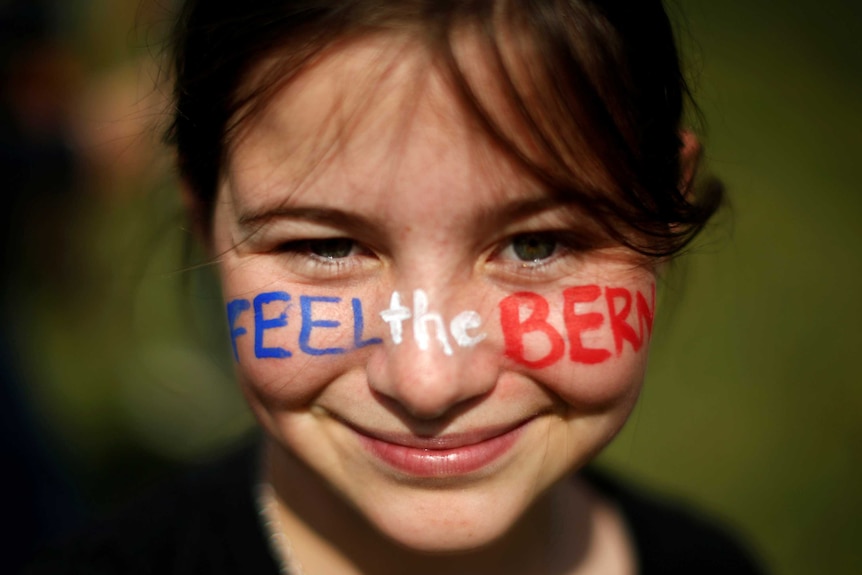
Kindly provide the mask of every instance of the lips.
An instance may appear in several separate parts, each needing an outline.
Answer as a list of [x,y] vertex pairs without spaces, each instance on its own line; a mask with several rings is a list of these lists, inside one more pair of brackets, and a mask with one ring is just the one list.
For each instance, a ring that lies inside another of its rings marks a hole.
[[476,430],[470,432],[431,437],[422,437],[409,434],[391,434],[365,431],[353,428],[364,448],[376,459],[393,469],[410,476],[428,478],[438,477],[443,478],[469,475],[490,465],[506,453],[514,446],[530,419],[512,425]]

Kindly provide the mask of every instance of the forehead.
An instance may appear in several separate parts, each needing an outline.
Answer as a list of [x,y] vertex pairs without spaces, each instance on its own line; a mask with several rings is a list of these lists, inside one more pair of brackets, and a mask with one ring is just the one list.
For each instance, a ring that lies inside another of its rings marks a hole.
[[[397,34],[360,39],[334,47],[280,89],[261,111],[254,116],[230,150],[227,167],[228,186],[235,198],[253,210],[256,202],[270,202],[276,194],[288,202],[306,200],[311,196],[320,201],[354,204],[361,202],[373,209],[390,210],[398,201],[431,205],[436,200],[448,203],[491,202],[544,194],[487,135],[452,86],[452,82],[431,51],[415,40]],[[467,71],[481,84],[487,73],[480,58],[466,54]]]

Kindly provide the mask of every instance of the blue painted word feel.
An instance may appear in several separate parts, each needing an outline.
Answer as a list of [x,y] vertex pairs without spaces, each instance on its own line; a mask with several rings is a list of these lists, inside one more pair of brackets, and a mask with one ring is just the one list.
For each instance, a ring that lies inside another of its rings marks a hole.
[[[241,316],[251,310],[253,314],[253,322],[254,354],[256,358],[290,358],[295,350],[268,344],[268,339],[272,339],[272,332],[288,326],[291,321],[299,321],[300,327],[298,342],[298,350],[307,355],[317,356],[347,353],[348,347],[317,347],[312,344],[312,336],[316,330],[330,330],[342,328],[342,323],[333,317],[345,315],[339,307],[345,305],[341,297],[300,295],[298,299],[299,307],[298,319],[294,319],[290,317],[295,302],[289,293],[282,291],[259,293],[252,301],[245,299],[235,299],[228,302],[226,308],[230,336],[235,361],[240,362],[237,340],[248,334],[248,330],[238,324]],[[364,321],[365,315],[362,303],[358,298],[350,298],[350,304],[352,315],[352,349],[383,343],[381,338],[364,338]]]

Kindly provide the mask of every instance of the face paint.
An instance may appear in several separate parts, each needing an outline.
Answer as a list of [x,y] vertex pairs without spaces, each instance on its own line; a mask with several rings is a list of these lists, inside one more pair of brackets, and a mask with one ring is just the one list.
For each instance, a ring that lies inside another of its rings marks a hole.
[[588,285],[569,288],[563,292],[564,305],[563,310],[564,319],[568,334],[570,346],[570,359],[574,362],[578,362],[586,364],[598,364],[608,359],[612,355],[606,349],[586,347],[583,343],[583,333],[599,330],[605,322],[604,316],[598,312],[578,313],[575,308],[579,304],[588,304],[596,301],[601,296],[601,287],[594,285]]
[[[418,347],[423,350],[428,350],[430,345],[429,324],[433,326],[436,338],[445,354],[451,356],[453,352],[447,336],[446,326],[441,314],[429,311],[429,303],[427,294],[424,290],[416,289],[413,294],[413,311],[401,304],[401,297],[398,291],[392,293],[389,308],[379,313],[381,318],[389,324],[391,337],[396,345],[403,342],[403,322],[408,319],[413,318],[413,335]],[[475,311],[469,310],[460,313],[449,323],[449,328],[456,343],[459,347],[471,347],[484,340],[487,334],[481,333],[470,335],[467,331],[480,328],[482,323],[481,316]]]
[[[280,291],[260,294],[254,298],[255,348],[255,357],[260,358],[282,358],[291,357],[291,352],[279,347],[267,347],[264,343],[264,337],[265,331],[287,326],[287,314],[290,295]],[[268,319],[264,317],[264,307],[275,302],[282,302],[279,313]]]
[[[651,305],[643,293],[623,287],[591,285],[567,287],[561,294],[564,334],[554,327],[550,303],[544,296],[528,291],[514,293],[498,302],[504,345],[504,355],[527,367],[539,369],[554,365],[564,357],[566,348],[571,362],[589,365],[604,363],[615,355],[607,348],[586,346],[582,337],[609,327],[616,357],[622,355],[626,341],[636,353],[651,335],[655,308],[655,285],[651,285]],[[489,334],[480,330],[483,322],[478,312],[469,310],[458,313],[447,325],[440,313],[430,311],[429,299],[425,290],[417,289],[413,292],[413,309],[404,306],[399,291],[392,292],[388,308],[378,314],[388,326],[393,345],[404,343],[404,322],[410,319],[415,345],[425,352],[432,347],[430,329],[445,356],[454,355],[449,338],[450,332],[458,348],[471,348],[485,340]],[[251,303],[245,299],[232,299],[226,307],[229,330],[235,360],[239,362],[237,339],[247,334],[247,328],[237,325],[242,313],[254,307],[254,354],[257,359],[293,357],[292,350],[264,344],[266,333],[288,326],[291,295],[282,291],[259,293]],[[326,317],[326,308],[333,312],[343,303],[340,297],[300,295],[300,314],[299,351],[308,356],[341,355],[352,349],[344,346],[317,347],[311,343],[313,330],[339,330],[343,323]],[[380,337],[365,338],[363,303],[359,298],[351,298],[353,349],[384,343]],[[547,349],[543,355],[535,356],[534,348]],[[607,313],[596,309],[601,300]],[[537,337],[546,340],[544,344],[536,344]],[[629,321],[634,313],[636,329]],[[589,312],[578,309],[589,305]]]
[[[300,295],[299,299],[300,303],[300,330],[297,344],[300,352],[311,356],[342,355],[351,349],[357,349],[383,343],[382,339],[377,337],[365,338],[364,314],[362,303],[358,298],[351,298],[351,308],[353,321],[352,332],[352,348],[343,346],[325,347],[317,347],[311,342],[316,331],[337,330],[343,327],[341,322],[326,317],[327,307],[333,316],[343,304],[342,297]],[[278,329],[289,326],[292,296],[283,290],[258,294],[254,299],[254,356],[258,359],[275,359],[291,358],[295,350],[265,345],[265,338],[270,331],[276,337]],[[248,330],[238,324],[243,313],[253,306],[247,299],[240,298],[229,301],[226,306],[232,347],[237,364],[241,361],[237,343],[239,338],[247,334]]]
[[[505,354],[519,363],[535,369],[549,366],[558,361],[564,353],[565,344],[559,332],[547,321],[549,313],[549,305],[546,299],[539,295],[531,292],[519,292],[508,297],[500,302],[501,320],[506,347]],[[540,332],[546,336],[551,347],[545,356],[534,359],[527,358],[524,336],[533,332]],[[521,309],[524,305],[528,308],[530,315],[525,319],[521,320]]]
[[457,343],[460,347],[473,347],[485,339],[488,335],[483,332],[473,335],[469,335],[468,330],[480,329],[482,322],[481,316],[475,311],[470,310],[459,313],[450,323],[450,330]]
[[[586,346],[583,341],[584,334],[601,331],[605,324],[609,322],[617,358],[623,354],[624,342],[628,341],[636,353],[652,333],[655,304],[655,285],[651,284],[651,308],[641,291],[635,291],[637,334],[628,320],[632,312],[633,295],[629,288],[591,285],[569,287],[562,292],[562,313],[569,346],[569,358],[571,362],[592,365],[604,363],[613,356],[609,349]],[[501,323],[504,335],[506,356],[525,366],[537,369],[552,366],[564,357],[565,339],[549,319],[551,306],[544,296],[530,292],[518,292],[500,301]],[[539,357],[529,357],[524,337],[533,333],[540,333],[548,340],[550,348],[546,355]],[[604,290],[607,316],[593,307],[589,312],[578,311],[577,307],[598,302]],[[522,311],[525,307],[530,315],[522,319]],[[624,303],[618,308],[619,299]]]

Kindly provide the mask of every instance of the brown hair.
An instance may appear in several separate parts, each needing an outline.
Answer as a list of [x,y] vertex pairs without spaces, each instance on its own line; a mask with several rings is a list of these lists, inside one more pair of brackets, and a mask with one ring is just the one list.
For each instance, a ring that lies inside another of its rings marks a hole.
[[[676,254],[691,241],[718,208],[723,192],[716,184],[691,193],[691,179],[681,175],[681,124],[685,102],[691,98],[681,68],[670,22],[660,0],[242,0],[186,0],[174,33],[175,110],[166,139],[177,147],[180,173],[193,192],[203,230],[208,230],[223,161],[232,135],[281,86],[338,40],[409,27],[440,57],[466,106],[494,141],[552,193],[590,215],[612,239],[650,257],[667,257]],[[495,87],[528,135],[516,140],[484,104],[483,91],[489,87],[469,80],[453,46],[453,35],[464,28],[474,33],[498,80]],[[280,65],[249,89],[245,84],[253,67],[270,56],[278,56]],[[511,39],[526,40],[526,49],[511,48]]]

